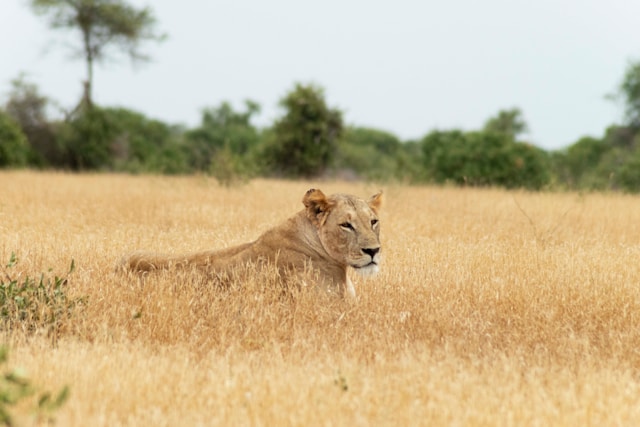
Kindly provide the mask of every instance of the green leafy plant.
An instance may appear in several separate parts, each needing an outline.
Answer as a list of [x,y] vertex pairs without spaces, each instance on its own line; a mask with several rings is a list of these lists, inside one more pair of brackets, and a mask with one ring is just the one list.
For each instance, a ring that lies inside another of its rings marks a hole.
[[16,265],[18,261],[16,256],[13,252],[5,269],[4,279],[0,279],[0,330],[5,331],[21,330],[25,332],[32,332],[44,328],[52,339],[56,339],[64,322],[69,319],[77,306],[82,305],[85,301],[85,297],[69,298],[66,293],[67,276],[73,272],[75,265],[72,261],[66,276],[62,277],[41,274],[39,279],[27,276],[22,279],[18,279],[19,276],[13,277],[10,272]]
[[[55,396],[50,392],[46,391],[38,393],[37,388],[32,384],[31,380],[18,370],[9,370],[5,369],[0,375],[0,425],[7,426],[15,426],[15,412],[14,408],[23,402],[38,394],[36,406],[32,410],[37,420],[44,422],[53,422],[53,413],[61,407],[65,403],[69,396],[69,387],[65,385]],[[0,364],[3,365],[7,363],[8,359],[8,349],[3,346],[0,349]]]

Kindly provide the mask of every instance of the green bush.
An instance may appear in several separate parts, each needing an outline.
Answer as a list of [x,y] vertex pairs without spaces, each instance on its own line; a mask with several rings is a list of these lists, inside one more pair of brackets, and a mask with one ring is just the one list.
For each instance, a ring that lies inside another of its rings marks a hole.
[[69,121],[60,125],[57,131],[57,136],[60,146],[64,148],[66,155],[66,163],[72,170],[85,170],[112,169],[113,160],[111,146],[116,134],[116,130],[110,117],[105,110],[98,107],[80,109],[78,114]]
[[22,167],[26,166],[30,152],[27,140],[17,123],[4,112],[0,110],[0,167]]
[[400,163],[401,143],[395,135],[376,129],[356,127],[348,127],[345,132],[342,139],[338,145],[334,167],[337,171],[353,171],[357,176],[370,180],[389,180],[400,176]]
[[58,143],[66,151],[66,166],[74,170],[113,170],[140,173],[150,172],[174,174],[188,172],[187,155],[181,140],[182,136],[182,129],[170,126],[157,120],[150,119],[142,114],[123,108],[103,108],[95,107],[81,109],[78,114],[66,122],[58,123],[56,130]]
[[39,167],[57,167],[62,166],[63,153],[58,144],[55,137],[55,128],[52,122],[47,118],[47,110],[52,104],[48,98],[40,94],[36,85],[27,81],[23,73],[11,82],[12,86],[6,106],[6,111],[20,127],[27,139],[30,148],[29,165]]
[[[85,297],[69,298],[66,293],[67,277],[61,277],[42,274],[37,279],[26,275],[23,280],[12,276],[11,271],[17,264],[17,257],[13,253],[5,269],[4,278],[0,280],[0,331],[19,331],[30,333],[44,329],[54,342],[65,323],[72,315],[78,306],[85,303]],[[74,271],[74,262],[72,260],[67,276]]]
[[628,192],[640,192],[640,148],[635,151],[636,152],[631,153],[619,169],[619,172],[615,178],[616,182],[621,189]]
[[[209,172],[215,174],[226,174],[230,171],[234,174],[249,172],[256,169],[251,154],[256,148],[260,141],[260,133],[251,122],[252,118],[260,111],[259,105],[252,101],[245,101],[245,111],[235,111],[229,103],[223,102],[217,107],[207,108],[202,111],[202,117],[200,127],[187,131],[184,137],[189,166],[191,170]],[[233,163],[227,165],[223,163],[228,160]]]
[[453,131],[436,131],[429,134],[422,141],[424,167],[427,179],[439,183],[450,182],[460,184],[478,186],[499,186],[510,188],[540,189],[550,182],[550,167],[546,152],[531,145],[514,141],[509,134],[496,132],[462,132],[454,129]]
[[623,128],[612,128],[606,134],[604,139],[600,139],[589,137],[582,138],[566,149],[552,154],[554,172],[557,176],[557,181],[571,189],[592,191],[611,190],[621,190],[629,192],[640,192],[640,134],[633,136],[626,135],[621,139]]
[[115,170],[140,173],[145,172],[170,173],[181,173],[187,171],[187,159],[179,143],[181,130],[154,119],[150,119],[138,112],[122,108],[106,108],[102,110],[112,128],[111,139],[109,145],[110,152],[113,159],[113,166]]
[[[44,329],[55,340],[63,324],[72,314],[77,306],[84,303],[84,298],[70,299],[65,292],[67,278],[51,277],[41,273],[39,280],[29,277],[19,280],[10,274],[17,263],[16,255],[12,254],[0,282],[0,331],[13,331],[18,330],[29,333]],[[22,402],[27,402],[35,396],[38,400],[34,407],[29,408],[37,423],[53,423],[53,413],[63,405],[69,396],[69,388],[65,387],[54,395],[49,392],[39,392],[29,379],[18,370],[6,370],[0,374],[0,425],[11,426],[15,425],[17,411],[28,407]],[[8,358],[7,347],[0,346],[0,365],[4,365]],[[73,260],[67,274],[73,272],[74,266]]]
[[308,178],[323,174],[333,162],[343,130],[343,123],[342,114],[339,110],[328,108],[324,98],[324,91],[319,87],[312,85],[305,85],[297,84],[293,90],[280,100],[280,105],[284,111],[284,115],[278,119],[268,133],[268,138],[264,151],[264,161],[271,174],[293,178],[304,177]]
[[554,169],[559,181],[563,183],[566,187],[573,189],[593,189],[605,187],[608,179],[606,172],[603,177],[600,165],[605,155],[611,150],[611,146],[601,139],[590,137],[583,137],[575,143],[564,150],[553,153],[552,157],[553,161]]
[[538,190],[543,188],[551,183],[551,165],[549,153],[531,144],[519,142],[516,142],[511,145],[510,156],[512,160],[509,169],[510,173],[506,179],[505,187],[518,187],[533,190]]

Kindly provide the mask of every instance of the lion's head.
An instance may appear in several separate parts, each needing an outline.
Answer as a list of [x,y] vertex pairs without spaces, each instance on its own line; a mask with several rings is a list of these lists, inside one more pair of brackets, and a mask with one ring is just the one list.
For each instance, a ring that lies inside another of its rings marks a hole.
[[318,189],[311,189],[305,195],[303,200],[309,220],[317,229],[317,233],[324,248],[331,257],[340,264],[352,267],[357,271],[364,274],[370,274],[377,273],[379,267],[381,247],[379,237],[380,224],[378,217],[378,213],[382,200],[382,193],[375,194],[367,201],[350,195],[340,194],[335,194],[328,197]]

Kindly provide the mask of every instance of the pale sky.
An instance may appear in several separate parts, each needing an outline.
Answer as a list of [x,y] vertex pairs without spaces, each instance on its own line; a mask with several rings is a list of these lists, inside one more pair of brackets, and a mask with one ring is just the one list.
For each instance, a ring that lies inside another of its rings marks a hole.
[[[401,0],[387,1],[365,0],[210,0],[158,0],[152,1],[129,0],[130,5],[150,5],[168,39],[160,45],[146,45],[154,61],[133,68],[127,59],[95,67],[94,100],[102,106],[123,106],[173,124],[198,125],[202,109],[228,100],[239,110],[247,98],[257,101],[263,109],[255,124],[267,126],[281,113],[276,103],[298,82],[322,85],[329,105],[343,110],[346,123],[390,131],[402,139],[418,139],[434,129],[478,129],[501,109],[520,107],[531,130],[524,138],[545,149],[562,148],[584,135],[601,136],[607,126],[622,121],[622,107],[604,99],[618,85],[630,60],[640,60],[640,2],[629,0]],[[82,60],[71,59],[69,45],[79,43],[79,33],[49,30],[44,19],[33,15],[26,0],[0,0],[0,102],[5,103],[11,80],[23,72],[45,94],[69,109],[78,102],[86,69]]]

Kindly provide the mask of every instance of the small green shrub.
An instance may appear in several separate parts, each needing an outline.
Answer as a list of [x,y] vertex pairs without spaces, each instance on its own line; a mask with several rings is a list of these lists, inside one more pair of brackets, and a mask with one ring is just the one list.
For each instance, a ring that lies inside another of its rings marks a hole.
[[[37,393],[37,389],[27,377],[18,370],[5,370],[0,375],[0,425],[5,426],[14,426],[16,416],[14,408],[19,405],[23,407],[22,402],[23,402],[38,393],[36,406],[30,409],[38,422],[47,423],[53,422],[53,413],[65,403],[69,395],[69,389],[66,385],[54,397],[50,392],[46,391]],[[8,350],[3,345],[0,349],[0,365],[6,364],[8,359]]]
[[[10,276],[10,271],[17,263],[17,257],[13,252],[4,272],[4,279],[0,279],[0,331],[9,331],[20,330],[29,333],[45,328],[48,335],[55,341],[65,321],[69,319],[77,306],[82,305],[85,301],[85,297],[69,298],[66,293],[67,277],[50,276],[43,274],[37,279],[27,276],[22,279]],[[67,276],[72,273],[75,267],[73,260],[68,271]]]

